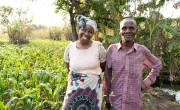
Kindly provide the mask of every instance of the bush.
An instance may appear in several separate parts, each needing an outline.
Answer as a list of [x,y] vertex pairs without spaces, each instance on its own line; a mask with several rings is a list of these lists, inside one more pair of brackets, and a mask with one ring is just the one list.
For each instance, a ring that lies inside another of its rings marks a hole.
[[53,40],[61,40],[61,33],[60,28],[56,27],[53,27],[49,28],[49,38]]
[[23,23],[17,21],[12,23],[8,26],[8,34],[10,42],[16,44],[24,44],[29,42],[28,38],[31,32],[31,29],[27,26],[23,25]]
[[36,29],[32,31],[32,34],[31,39],[49,39],[49,30],[45,28],[39,28],[41,29]]

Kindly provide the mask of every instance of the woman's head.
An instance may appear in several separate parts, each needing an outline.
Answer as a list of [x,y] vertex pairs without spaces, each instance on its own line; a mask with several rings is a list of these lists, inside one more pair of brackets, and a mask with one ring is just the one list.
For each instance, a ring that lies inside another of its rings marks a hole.
[[89,42],[92,37],[95,33],[96,31],[97,33],[97,25],[95,21],[87,17],[81,15],[79,16],[78,16],[77,20],[79,28],[79,32],[78,33],[81,41],[85,43]]

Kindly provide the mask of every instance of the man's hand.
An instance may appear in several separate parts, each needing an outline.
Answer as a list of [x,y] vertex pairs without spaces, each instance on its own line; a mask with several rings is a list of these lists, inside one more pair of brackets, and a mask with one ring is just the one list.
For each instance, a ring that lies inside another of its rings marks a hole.
[[143,90],[147,88],[144,82],[142,81],[141,89]]
[[111,108],[111,104],[110,103],[106,103],[106,105],[105,105],[108,110],[112,109]]

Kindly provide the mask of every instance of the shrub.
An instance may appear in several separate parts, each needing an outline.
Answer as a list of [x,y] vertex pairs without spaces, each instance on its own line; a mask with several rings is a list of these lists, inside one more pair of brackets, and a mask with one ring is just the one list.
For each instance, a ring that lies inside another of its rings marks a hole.
[[28,38],[30,34],[31,30],[28,26],[25,25],[21,22],[17,21],[12,23],[8,26],[8,34],[10,42],[16,44],[21,44],[28,43],[29,42]]
[[49,39],[49,30],[45,28],[41,28],[33,30],[31,35],[31,39]]
[[59,27],[50,27],[49,30],[49,38],[53,40],[61,40],[61,32]]

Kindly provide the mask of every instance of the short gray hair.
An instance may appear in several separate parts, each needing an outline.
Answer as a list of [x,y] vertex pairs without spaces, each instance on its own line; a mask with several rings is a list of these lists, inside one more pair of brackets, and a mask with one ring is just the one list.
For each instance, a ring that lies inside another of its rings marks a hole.
[[122,19],[120,23],[120,29],[122,24],[125,20],[126,21],[129,20],[133,22],[137,29],[137,23],[134,18],[130,17],[126,17]]

